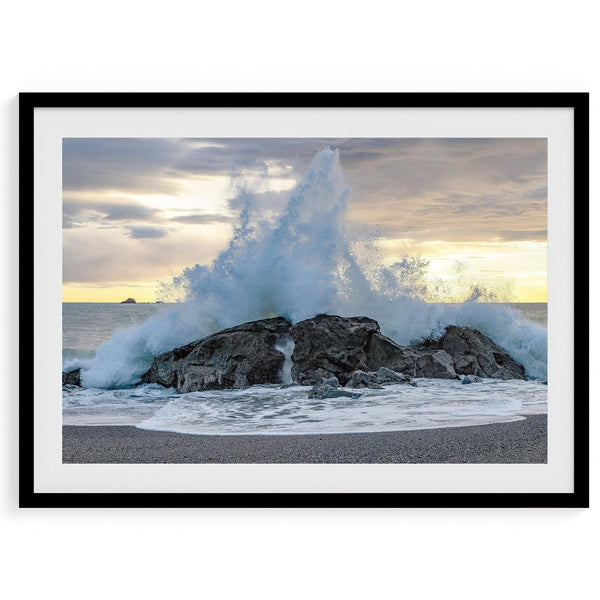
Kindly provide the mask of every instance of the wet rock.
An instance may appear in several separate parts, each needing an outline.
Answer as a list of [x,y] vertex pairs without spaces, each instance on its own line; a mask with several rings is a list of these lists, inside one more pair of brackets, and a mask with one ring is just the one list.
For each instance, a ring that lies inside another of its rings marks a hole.
[[453,362],[451,356],[443,350],[427,350],[419,353],[415,362],[415,377],[449,379],[460,379],[454,369]]
[[407,374],[398,372],[395,371],[386,367],[380,367],[376,374],[376,383],[383,385],[390,384],[407,383],[411,383],[411,378]]
[[418,346],[409,346],[403,348],[402,356],[398,362],[391,367],[394,372],[403,374],[410,379],[414,377],[425,378],[460,379],[454,369],[452,358],[445,351]]
[[376,321],[367,317],[343,317],[332,315],[319,315],[292,325],[282,317],[251,322],[231,328],[156,357],[150,369],[142,378],[142,383],[158,383],[166,387],[174,387],[179,392],[213,389],[243,388],[255,384],[280,383],[284,354],[275,346],[289,336],[294,340],[291,371],[292,383],[315,386],[314,397],[335,397],[349,394],[339,390],[340,385],[358,388],[380,389],[384,385],[403,383],[414,385],[412,377],[451,379],[460,379],[459,375],[468,375],[471,382],[481,377],[505,379],[526,379],[524,369],[508,353],[479,331],[465,327],[449,326],[439,339],[429,340],[410,346],[400,346],[382,334]]
[[156,357],[150,369],[142,378],[142,383],[157,383],[166,387],[175,387],[179,393],[212,389],[222,389],[243,388],[256,384],[279,383],[281,379],[281,369],[285,359],[284,354],[275,348],[279,339],[288,332],[291,324],[284,318],[278,317],[243,324],[214,334],[205,338]]
[[526,380],[525,368],[515,361],[508,353],[480,331],[468,327],[448,326],[441,338],[429,343],[429,347],[442,349],[450,355],[454,364],[454,369],[458,374],[501,379],[515,379]]
[[377,383],[376,379],[377,377],[376,373],[370,372],[365,372],[361,370],[356,370],[352,372],[352,373],[347,383],[347,387],[358,388],[383,389],[383,386]]
[[78,368],[67,372],[62,372],[62,385],[71,385],[81,387],[81,370],[82,369]]
[[352,373],[349,380],[346,385],[353,388],[383,389],[385,385],[402,384],[407,384],[416,386],[411,377],[403,373],[399,373],[386,367],[380,367],[377,372],[365,372],[361,370],[357,370]]
[[345,385],[355,370],[369,371],[384,366],[390,366],[402,357],[402,348],[381,334],[379,324],[374,320],[367,317],[343,317],[332,315],[319,315],[313,318],[302,321],[294,325],[290,331],[295,343],[293,355],[292,378],[300,384],[307,385],[314,385],[326,378],[334,376],[338,379],[341,385]]
[[479,377],[474,375],[466,375],[462,380],[462,384],[464,385],[476,383],[479,383],[483,380]]

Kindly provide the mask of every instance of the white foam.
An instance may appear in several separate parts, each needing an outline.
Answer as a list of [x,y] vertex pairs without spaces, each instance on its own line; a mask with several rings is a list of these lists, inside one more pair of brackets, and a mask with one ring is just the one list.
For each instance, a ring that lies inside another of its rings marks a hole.
[[134,425],[152,416],[158,409],[177,396],[174,389],[166,389],[158,385],[152,384],[129,389],[111,390],[93,388],[63,387],[63,424],[68,425]]
[[483,383],[464,386],[458,381],[420,379],[416,388],[406,385],[394,385],[381,390],[359,390],[363,394],[360,398],[308,399],[308,387],[295,386],[279,389],[275,386],[256,386],[243,390],[232,390],[188,393],[174,398],[137,426],[144,429],[196,434],[218,435],[257,434],[306,434],[396,431],[474,425],[523,419],[525,403],[539,403],[536,415],[544,412],[547,387],[537,382],[483,380]]

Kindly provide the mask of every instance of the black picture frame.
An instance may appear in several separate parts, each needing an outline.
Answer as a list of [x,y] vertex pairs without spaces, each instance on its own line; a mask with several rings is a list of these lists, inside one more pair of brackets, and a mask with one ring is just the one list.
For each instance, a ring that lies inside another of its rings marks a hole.
[[[588,381],[589,331],[589,95],[585,93],[22,93],[19,98],[20,296],[19,503],[21,507],[330,507],[589,507],[589,385]],[[574,117],[573,135],[574,161],[573,179],[575,227],[574,238],[574,342],[577,377],[573,378],[574,401],[573,493],[563,493],[292,493],[39,493],[34,490],[34,391],[31,384],[31,347],[36,344],[33,317],[34,234],[31,217],[34,206],[34,114],[36,109],[45,107],[78,108],[98,107],[113,108],[261,107],[420,108],[572,108]]]

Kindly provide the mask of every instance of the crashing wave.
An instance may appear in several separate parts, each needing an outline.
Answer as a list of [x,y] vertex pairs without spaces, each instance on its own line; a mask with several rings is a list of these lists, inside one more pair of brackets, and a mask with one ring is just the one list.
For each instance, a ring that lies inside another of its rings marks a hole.
[[266,216],[256,208],[256,198],[245,189],[238,197],[239,215],[229,244],[210,266],[196,265],[187,269],[171,283],[185,293],[185,301],[156,315],[141,325],[116,331],[112,338],[98,347],[95,357],[82,371],[82,382],[86,387],[107,388],[127,387],[137,383],[150,366],[154,356],[222,329],[248,321],[277,316],[296,322],[323,313],[347,316],[364,315],[378,320],[384,334],[403,345],[440,334],[450,324],[473,327],[482,331],[524,365],[529,377],[546,379],[547,332],[542,326],[525,321],[517,311],[477,301],[476,294],[462,304],[438,304],[426,302],[423,291],[423,263],[408,259],[387,266],[370,243],[361,243],[347,231],[346,208],[350,193],[340,166],[338,150],[324,149],[316,155],[304,176],[291,192],[285,209],[277,217]]

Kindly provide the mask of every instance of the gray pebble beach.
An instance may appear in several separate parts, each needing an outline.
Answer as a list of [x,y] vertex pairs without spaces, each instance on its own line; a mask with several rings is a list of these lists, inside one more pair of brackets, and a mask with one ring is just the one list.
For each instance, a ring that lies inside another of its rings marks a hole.
[[63,426],[63,463],[118,463],[123,464],[146,463],[310,463],[424,463],[429,464],[452,463],[547,463],[547,415],[534,415],[515,422],[462,427],[393,432],[336,434],[292,435],[241,435],[219,436],[194,435],[144,430],[129,426]]

